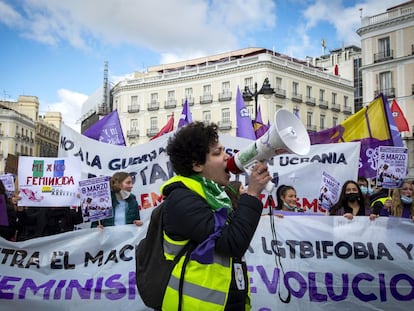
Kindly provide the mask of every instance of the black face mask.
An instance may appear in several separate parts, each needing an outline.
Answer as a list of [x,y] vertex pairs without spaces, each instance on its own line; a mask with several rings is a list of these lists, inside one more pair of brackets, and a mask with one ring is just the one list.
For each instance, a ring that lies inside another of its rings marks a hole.
[[348,202],[354,202],[359,201],[360,198],[358,193],[347,193],[349,194],[345,194],[345,198],[347,201]]

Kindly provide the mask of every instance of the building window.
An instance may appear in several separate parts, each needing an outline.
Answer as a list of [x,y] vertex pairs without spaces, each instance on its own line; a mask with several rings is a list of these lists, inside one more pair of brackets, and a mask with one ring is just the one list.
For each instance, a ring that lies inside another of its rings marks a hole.
[[308,111],[307,114],[307,124],[308,128],[312,126],[312,112]]
[[253,87],[253,78],[251,77],[247,78],[245,78],[244,81],[244,85],[248,87],[250,88],[248,89],[252,89]]
[[158,93],[151,93],[151,102],[154,103],[158,102]]
[[332,119],[333,127],[337,126],[338,122],[338,118],[334,116]]
[[223,82],[222,85],[222,91],[225,92],[229,92],[230,90],[230,83],[228,80],[227,82]]
[[325,93],[325,90],[321,89],[320,88],[319,97],[320,101],[323,101],[325,96],[324,97]]
[[191,98],[193,94],[193,89],[191,88],[185,88],[185,97],[187,98]]
[[158,122],[157,117],[151,117],[150,120],[150,128],[153,129],[157,129],[158,127]]
[[203,111],[202,114],[202,119],[205,124],[210,124],[211,120],[211,111],[209,110],[205,110],[207,111]]
[[385,37],[387,38],[382,38],[378,40],[378,50],[380,58],[384,58],[389,57],[391,56],[390,39],[389,37]]
[[313,97],[312,96],[312,86],[307,86],[306,89],[306,96],[309,98]]
[[282,78],[278,77],[276,77],[276,89],[282,89]]
[[325,129],[325,120],[326,116],[324,115],[320,115],[320,128],[321,130]]
[[131,106],[138,106],[138,96],[131,96]]
[[383,93],[386,89],[387,90],[392,88],[392,77],[391,72],[383,72],[379,74],[380,85],[380,89]]
[[348,107],[348,96],[344,96],[344,107]]
[[337,94],[336,93],[332,93],[332,104],[335,105],[337,104]]
[[203,88],[203,95],[210,95],[211,93],[211,85],[204,85]]
[[230,110],[229,108],[226,108],[222,109],[222,121],[226,123],[226,122],[230,122],[231,118],[230,117]]
[[292,92],[294,95],[298,95],[299,87],[299,83],[297,82],[293,82],[292,85]]
[[175,98],[175,92],[173,89],[172,91],[168,91],[168,100],[174,100]]
[[138,127],[138,120],[136,119],[131,119],[130,124],[131,131],[132,130],[136,130]]

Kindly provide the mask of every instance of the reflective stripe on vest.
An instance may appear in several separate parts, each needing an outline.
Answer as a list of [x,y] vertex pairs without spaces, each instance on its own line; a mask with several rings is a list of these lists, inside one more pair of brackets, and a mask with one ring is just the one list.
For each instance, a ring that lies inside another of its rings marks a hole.
[[[222,311],[225,307],[232,277],[232,259],[229,257],[221,256],[214,252],[213,264],[201,264],[193,260],[189,260],[185,269],[185,274],[183,282],[182,310],[201,311]],[[177,310],[179,299],[178,289],[185,256],[182,256],[174,268],[164,295],[162,310]],[[182,241],[172,240],[164,231],[164,253],[167,259],[173,260],[180,250],[189,240]],[[162,186],[161,191],[162,193],[163,187],[174,182],[181,182],[189,189],[206,199],[206,196],[200,183],[190,178],[177,175],[173,177]]]
[[383,206],[385,202],[385,201],[389,200],[393,200],[392,199],[391,197],[385,197],[377,199],[371,203],[371,207],[374,207],[374,205],[376,202],[380,202]]

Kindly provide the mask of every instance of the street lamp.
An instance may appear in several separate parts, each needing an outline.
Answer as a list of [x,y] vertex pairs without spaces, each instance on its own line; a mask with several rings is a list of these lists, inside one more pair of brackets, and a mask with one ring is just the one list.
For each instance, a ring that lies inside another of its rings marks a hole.
[[269,99],[274,92],[274,90],[271,86],[268,78],[265,78],[265,79],[262,86],[259,91],[258,89],[257,91],[257,82],[255,82],[254,87],[254,92],[252,92],[248,86],[246,86],[242,95],[245,102],[250,102],[253,98],[255,102],[255,120],[257,116],[258,106],[257,108],[258,102],[258,95],[261,94],[267,99]]

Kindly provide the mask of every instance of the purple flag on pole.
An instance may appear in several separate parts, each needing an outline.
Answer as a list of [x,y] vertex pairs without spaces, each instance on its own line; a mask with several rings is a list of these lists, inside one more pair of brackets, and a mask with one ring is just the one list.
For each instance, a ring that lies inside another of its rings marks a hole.
[[88,128],[83,134],[88,137],[99,141],[116,145],[121,145],[126,146],[125,141],[117,110],[114,110],[109,114],[104,117],[100,120]]
[[187,99],[186,99],[183,106],[182,113],[181,113],[177,128],[182,128],[180,127],[190,124],[188,123],[192,123],[192,118],[188,103]]
[[259,138],[265,134],[269,128],[269,126],[265,125],[263,122],[261,114],[261,109],[259,104],[259,106],[257,112],[255,121],[253,121],[253,127],[255,134],[256,139]]
[[259,104],[256,114],[255,122],[258,123],[264,124],[262,119],[261,112],[261,108]]
[[236,119],[237,123],[236,136],[239,137],[255,140],[256,138],[253,127],[251,118],[250,117],[249,113],[246,107],[241,93],[239,87],[237,88],[236,101]]

